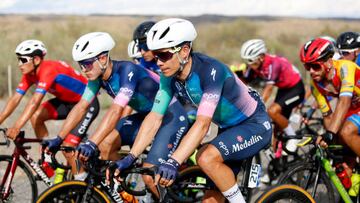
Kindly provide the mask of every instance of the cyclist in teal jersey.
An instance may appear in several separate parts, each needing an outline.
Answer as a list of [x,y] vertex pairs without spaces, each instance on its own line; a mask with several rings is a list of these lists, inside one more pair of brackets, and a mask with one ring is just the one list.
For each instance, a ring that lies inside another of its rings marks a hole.
[[[206,134],[212,121],[220,127],[219,133],[214,140],[200,148],[197,157],[197,162],[202,169],[211,179],[221,191],[208,191],[205,195],[205,200],[215,200],[224,201],[224,196],[232,203],[245,201],[238,187],[233,169],[225,163],[236,163],[243,159],[254,155],[270,142],[272,130],[269,118],[266,112],[265,107],[256,91],[251,90],[238,79],[225,64],[205,55],[192,52],[192,41],[196,38],[197,33],[192,23],[184,19],[170,18],[158,22],[149,31],[147,37],[147,47],[153,51],[161,70],[160,87],[155,99],[151,112],[147,115],[137,136],[136,145],[131,149],[131,153],[137,156],[145,149],[148,138],[157,132],[164,118],[165,113],[174,95],[183,104],[189,102],[193,103],[197,108],[197,114],[195,122],[186,134],[177,149],[167,160],[160,165],[155,183],[167,186],[171,185],[175,179],[179,167],[196,149]],[[123,169],[118,167],[116,174]]]

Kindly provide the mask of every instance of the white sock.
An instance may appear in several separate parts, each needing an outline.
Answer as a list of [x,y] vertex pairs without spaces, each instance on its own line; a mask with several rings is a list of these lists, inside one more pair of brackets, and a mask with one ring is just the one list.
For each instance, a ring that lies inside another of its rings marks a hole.
[[283,130],[286,134],[287,135],[291,136],[295,136],[296,134],[294,130],[290,124],[285,128]]
[[227,198],[227,200],[231,203],[246,203],[237,184],[236,184],[233,186],[228,190],[224,192],[221,193]]
[[84,172],[76,174],[75,173],[74,178],[75,180],[84,181],[88,175],[88,173],[87,172]]

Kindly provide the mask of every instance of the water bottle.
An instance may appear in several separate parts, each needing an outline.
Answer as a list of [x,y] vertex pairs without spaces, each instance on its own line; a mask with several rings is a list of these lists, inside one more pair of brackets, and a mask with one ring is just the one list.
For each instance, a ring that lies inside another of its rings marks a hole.
[[44,161],[42,163],[42,168],[48,177],[52,177],[54,174],[55,173],[53,168],[52,168],[48,162]]
[[341,181],[343,185],[346,188],[344,189],[349,189],[351,187],[352,183],[350,178],[344,169],[343,165],[342,164],[338,164],[335,171],[337,175]]
[[356,197],[358,195],[360,187],[360,174],[354,173],[353,174],[351,177],[352,186],[351,187],[348,192],[350,196],[352,196]]
[[59,183],[63,181],[64,173],[65,173],[65,169],[60,168],[56,168],[55,173],[54,184],[55,184]]
[[120,192],[120,196],[121,196],[125,203],[138,203],[138,200],[132,195],[123,190],[123,191]]

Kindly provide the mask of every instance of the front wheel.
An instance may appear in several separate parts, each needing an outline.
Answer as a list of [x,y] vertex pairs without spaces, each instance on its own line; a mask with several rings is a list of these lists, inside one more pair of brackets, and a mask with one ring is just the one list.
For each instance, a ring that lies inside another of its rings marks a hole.
[[264,192],[258,199],[256,202],[259,203],[290,203],[288,202],[297,203],[315,203],[315,201],[311,196],[310,194],[300,187],[295,185],[281,185],[279,186],[273,187]]
[[[35,178],[32,174],[31,169],[22,161],[18,159],[18,164],[10,186],[10,194],[8,197],[4,197],[4,192],[5,188],[1,188],[6,186],[0,186],[0,198],[0,202],[4,202],[8,201],[13,202],[34,202],[37,195],[37,186]],[[12,164],[13,160],[12,156],[6,155],[0,155],[0,184],[4,178],[8,180],[4,181],[5,185],[12,174],[9,174],[5,177],[6,170],[10,169]]]
[[84,202],[89,203],[110,203],[110,201],[106,195],[98,189],[94,188],[91,195],[87,201],[84,199],[87,186],[85,182],[79,181],[64,181],[49,188],[42,193],[38,198],[37,203],[57,203],[62,202],[69,203],[80,203]]

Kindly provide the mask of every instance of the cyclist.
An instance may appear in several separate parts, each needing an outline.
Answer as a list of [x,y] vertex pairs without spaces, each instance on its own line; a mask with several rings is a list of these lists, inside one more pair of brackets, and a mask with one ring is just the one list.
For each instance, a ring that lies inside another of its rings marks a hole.
[[[198,106],[196,121],[187,133],[174,153],[164,162],[159,167],[156,183],[167,186],[175,180],[178,168],[196,149],[207,132],[212,120],[220,126],[220,130],[218,136],[208,144],[200,148],[197,157],[197,163],[202,169],[215,183],[222,193],[216,191],[208,191],[205,196],[207,200],[214,198],[223,199],[222,194],[232,202],[245,202],[237,185],[233,171],[225,162],[237,162],[255,154],[269,143],[271,138],[271,125],[263,104],[257,93],[251,90],[238,79],[225,64],[205,55],[192,52],[192,42],[196,39],[197,33],[192,23],[184,19],[170,18],[158,22],[150,30],[147,37],[147,46],[153,51],[162,72],[160,80],[160,88],[157,94],[152,110],[145,119],[143,123],[131,152],[137,158],[146,146],[142,143],[149,144],[148,138],[155,134],[166,117],[165,113],[174,94],[180,102],[190,101]],[[117,173],[124,169],[119,166]],[[123,163],[131,163],[123,159]]]
[[[79,38],[75,43],[73,49],[73,59],[78,62],[82,70],[89,80],[88,85],[83,95],[82,100],[91,101],[98,92],[100,88],[104,88],[110,96],[114,98],[114,102],[103,118],[101,123],[98,127],[93,135],[89,137],[88,141],[78,147],[80,160],[86,161],[93,156],[99,147],[102,159],[111,160],[118,160],[117,151],[120,147],[120,144],[128,145],[132,145],[134,141],[136,133],[144,129],[139,129],[141,123],[151,108],[159,86],[159,76],[151,71],[129,61],[117,61],[110,58],[110,50],[116,45],[113,39],[108,33],[99,32],[89,33]],[[187,131],[188,123],[185,110],[178,101],[173,100],[170,105],[165,117],[164,121],[161,125],[161,129],[157,134],[146,160],[144,166],[158,165],[167,159],[169,153],[173,152],[178,144],[183,134]],[[120,120],[120,116],[126,104],[138,112]],[[130,153],[125,160],[133,160],[135,156]],[[76,110],[80,110],[88,106],[83,102],[83,106],[79,106]],[[146,142],[150,143],[154,138],[149,136]],[[146,182],[151,180],[145,179],[146,183],[152,187],[151,182]]]
[[349,60],[355,62],[357,59],[360,52],[359,47],[360,49],[360,37],[359,33],[353,32],[343,32],[338,36],[336,44],[341,56],[341,59]]
[[[288,120],[292,111],[292,109],[302,103],[305,93],[304,85],[300,74],[294,65],[291,64],[286,58],[268,54],[266,46],[263,40],[259,39],[251,39],[244,43],[241,48],[241,56],[242,58],[254,72],[257,76],[267,80],[266,85],[263,89],[262,97],[265,103],[271,95],[273,87],[277,85],[278,89],[277,94],[275,99],[268,109],[269,115],[276,125],[276,132],[279,130],[283,130],[287,135],[291,136],[295,135],[295,132]],[[296,144],[297,140],[289,140],[286,147],[291,151],[296,151]]]
[[153,54],[148,48],[146,43],[146,39],[149,29],[156,23],[152,21],[146,21],[144,22],[143,22],[137,26],[133,33],[133,41],[135,41],[142,56],[139,60],[140,64],[144,67],[148,69],[153,71],[158,74],[160,73],[160,70],[156,63],[156,61]]
[[[65,119],[68,114],[75,105],[80,100],[81,96],[85,89],[87,82],[86,78],[77,72],[69,65],[62,61],[45,60],[44,58],[47,52],[46,48],[42,42],[38,40],[27,40],[20,43],[15,50],[18,60],[19,69],[22,71],[22,79],[16,90],[16,92],[10,99],[0,115],[0,123],[3,123],[6,118],[11,114],[18,105],[25,94],[30,87],[35,84],[37,86],[34,93],[20,117],[15,121],[13,126],[7,130],[7,134],[11,139],[15,139],[21,129],[29,119],[30,119],[36,135],[39,139],[48,136],[48,131],[45,125],[45,121],[54,119],[57,120]],[[91,104],[92,108],[87,112],[87,116],[83,119],[79,119],[79,124],[72,128],[63,135],[66,145],[75,147],[86,134],[88,128],[91,123],[96,117],[99,107],[97,98]],[[41,104],[41,102],[47,92],[51,93],[55,97]],[[71,157],[66,156],[70,162]]]
[[[300,53],[300,58],[306,70],[309,71],[312,78],[311,84],[312,88],[312,93],[317,101],[320,109],[323,114],[325,128],[328,130],[318,138],[317,143],[319,143],[325,147],[334,141],[337,135],[339,135],[340,139],[359,156],[360,152],[359,146],[360,144],[359,130],[360,94],[357,90],[360,86],[356,81],[360,80],[360,69],[356,64],[348,60],[333,60],[334,46],[328,40],[317,38],[306,42],[302,47]],[[334,113],[330,107],[327,96],[339,98]]]

